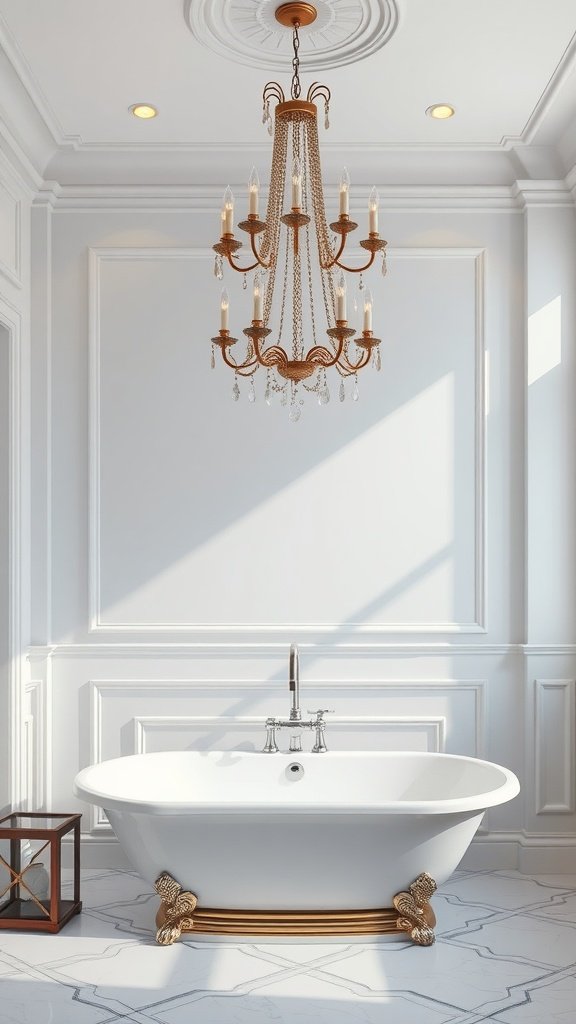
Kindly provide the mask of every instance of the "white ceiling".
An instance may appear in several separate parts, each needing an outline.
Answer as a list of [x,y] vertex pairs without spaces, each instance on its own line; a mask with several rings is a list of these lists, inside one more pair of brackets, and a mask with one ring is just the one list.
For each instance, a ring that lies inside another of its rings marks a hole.
[[[261,90],[270,74],[214,53],[195,38],[186,21],[184,0],[0,0],[0,42],[59,146],[66,151],[130,151],[178,153],[231,147],[268,149],[269,140],[261,121]],[[576,113],[573,52],[576,35],[576,3],[572,0],[428,0],[397,0],[399,22],[395,32],[380,51],[357,62],[321,74],[333,93],[330,131],[321,135],[322,144],[345,151],[419,147],[492,149],[536,140],[548,116],[559,133]],[[161,113],[154,121],[141,122],[128,114],[128,107],[136,101],[152,102]],[[452,120],[436,122],[425,116],[425,108],[436,102],[450,102],[458,111]],[[289,88],[290,36],[288,32],[275,77]],[[303,29],[301,48],[303,79],[306,86],[306,37]],[[212,0],[215,8],[225,0]]]

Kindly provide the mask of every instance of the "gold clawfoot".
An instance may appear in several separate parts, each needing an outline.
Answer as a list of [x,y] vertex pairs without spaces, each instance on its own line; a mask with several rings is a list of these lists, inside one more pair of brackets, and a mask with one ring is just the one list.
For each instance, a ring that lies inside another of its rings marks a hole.
[[397,894],[393,900],[394,906],[399,915],[396,924],[397,929],[408,932],[413,942],[419,945],[426,946],[432,945],[435,940],[433,928],[436,922],[434,913],[429,903],[431,897],[437,889],[436,883],[432,877],[424,872],[409,886],[409,891],[403,891]]
[[158,912],[157,919],[158,929],[156,935],[157,942],[162,945],[173,944],[180,936],[183,930],[190,931],[194,928],[193,913],[197,904],[197,898],[195,894],[184,890],[167,872],[163,872],[155,882],[155,889],[161,899],[161,905]]

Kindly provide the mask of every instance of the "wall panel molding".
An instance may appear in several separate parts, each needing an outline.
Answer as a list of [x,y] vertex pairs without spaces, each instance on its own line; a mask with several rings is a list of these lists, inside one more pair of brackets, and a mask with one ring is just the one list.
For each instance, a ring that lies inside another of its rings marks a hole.
[[[141,716],[133,718],[134,732],[134,754],[148,753],[148,742],[155,734],[179,734],[185,731],[195,734],[210,729],[224,729],[232,735],[237,734],[242,738],[247,737],[251,740],[257,735],[263,735],[263,716]],[[412,735],[417,734],[422,738],[424,750],[428,752],[443,752],[445,748],[446,716],[344,716],[332,715],[329,720],[330,736],[343,736],[357,730],[378,739],[406,731]],[[389,748],[371,745],[370,750]]]
[[576,811],[575,749],[576,741],[575,699],[576,683],[575,679],[536,679],[535,684],[535,799],[537,815],[554,814],[569,815]]
[[22,741],[23,749],[22,753],[23,769],[22,802],[25,807],[32,810],[44,809],[48,807],[48,792],[49,766],[51,758],[51,744],[48,726],[49,718],[47,690],[45,679],[32,679],[25,684],[24,691],[23,724]]
[[22,201],[11,189],[4,178],[0,177],[0,272],[10,283],[18,288],[22,288]]
[[394,634],[429,635],[477,634],[486,632],[485,596],[486,592],[486,492],[485,437],[486,433],[484,309],[485,303],[485,249],[477,247],[410,247],[389,250],[389,258],[401,260],[429,259],[438,261],[459,259],[472,262],[474,270],[474,590],[474,620],[470,622],[386,622],[367,625],[363,623],[285,623],[272,625],[259,623],[137,622],[105,622],[102,615],[101,496],[101,271],[104,263],[133,261],[184,260],[196,261],[211,256],[211,250],[200,248],[105,248],[89,249],[90,431],[89,438],[90,488],[89,633],[127,634],[140,633],[153,637],[162,634],[181,634],[224,642],[244,637],[257,640],[313,637],[338,640],[348,637],[375,637]]

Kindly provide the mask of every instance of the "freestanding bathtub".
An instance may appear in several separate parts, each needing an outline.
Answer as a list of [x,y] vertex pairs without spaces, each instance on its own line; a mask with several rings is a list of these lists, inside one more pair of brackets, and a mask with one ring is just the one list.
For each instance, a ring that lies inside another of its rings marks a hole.
[[285,910],[284,919],[295,913],[331,913],[334,922],[339,913],[391,908],[396,897],[424,872],[439,885],[453,873],[471,841],[486,809],[514,798],[520,789],[516,775],[502,766],[469,757],[430,753],[400,752],[350,752],[265,754],[241,751],[185,751],[125,756],[86,768],[76,776],[74,790],[78,797],[103,807],[123,849],[140,874],[152,884],[163,874],[197,896],[199,908],[219,908],[232,914],[248,907],[255,921]]

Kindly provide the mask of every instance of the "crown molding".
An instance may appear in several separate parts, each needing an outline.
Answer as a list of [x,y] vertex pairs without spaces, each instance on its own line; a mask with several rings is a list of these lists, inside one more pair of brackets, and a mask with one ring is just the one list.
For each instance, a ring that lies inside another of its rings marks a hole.
[[[571,38],[549,80],[537,101],[522,130],[518,136],[505,135],[500,139],[500,144],[503,148],[508,149],[521,145],[529,145],[538,141],[543,128],[554,106],[563,99],[565,108],[562,113],[566,115],[567,110],[573,117],[574,109],[573,95],[567,89],[567,96],[561,97],[567,80],[576,68],[576,31]],[[558,133],[555,142],[559,142]]]
[[[115,209],[120,210],[149,210],[199,211],[211,215],[217,215],[221,206],[222,188],[218,185],[63,185],[53,180],[43,182],[34,199],[34,206],[47,206],[60,211]],[[510,185],[440,185],[434,186],[377,184],[381,200],[387,209],[400,211],[437,209],[448,210],[504,210],[517,211],[518,203]],[[363,207],[367,202],[372,186],[358,185],[354,190],[354,206]],[[325,188],[326,199],[336,202],[338,194],[336,186]],[[243,185],[231,181],[232,189],[241,189]]]
[[568,173],[565,180],[567,188],[569,189],[573,197],[575,204],[576,202],[576,164],[575,164]]
[[[573,207],[576,197],[576,164],[566,178],[534,180],[521,178],[507,185],[486,184],[424,185],[418,184],[392,185],[376,181],[382,204],[388,211],[403,212],[433,210],[479,212],[493,211],[517,213],[528,207]],[[60,212],[101,210],[163,212],[199,212],[209,215],[217,215],[221,205],[222,187],[218,185],[144,184],[76,184],[64,185],[54,180],[45,180],[36,191],[34,206],[47,206]],[[354,189],[354,205],[361,209],[367,201],[372,185],[357,185]],[[326,200],[336,202],[338,193],[336,186],[326,186]],[[231,180],[232,189],[241,191],[243,182]]]
[[566,180],[517,180],[513,186],[512,193],[518,204],[523,209],[537,207],[563,207],[574,208],[574,197]]

